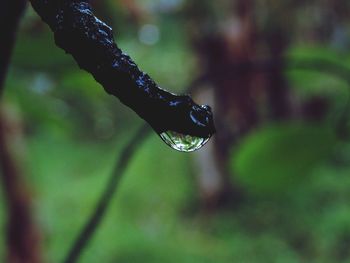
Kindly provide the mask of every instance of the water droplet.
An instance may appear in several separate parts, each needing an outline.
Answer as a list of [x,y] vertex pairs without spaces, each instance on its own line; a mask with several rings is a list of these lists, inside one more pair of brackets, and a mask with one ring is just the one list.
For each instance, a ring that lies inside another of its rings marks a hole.
[[183,152],[192,152],[199,149],[203,146],[209,141],[210,137],[210,136],[206,138],[199,137],[183,134],[172,131],[168,131],[160,134],[160,136],[165,143],[174,149]]

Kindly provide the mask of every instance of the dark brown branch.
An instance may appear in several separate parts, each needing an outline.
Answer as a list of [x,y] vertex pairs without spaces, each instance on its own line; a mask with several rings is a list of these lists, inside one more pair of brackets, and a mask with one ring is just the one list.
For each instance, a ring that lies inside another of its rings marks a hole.
[[6,108],[2,105],[0,112],[0,155],[1,169],[0,174],[4,190],[7,207],[8,215],[6,231],[7,259],[7,263],[37,263],[41,262],[40,243],[39,232],[35,225],[31,212],[31,201],[30,196],[23,182],[23,170],[21,167],[19,157],[19,150],[23,146],[20,121],[16,120],[15,113],[10,111],[9,107]]
[[[7,114],[4,105],[1,105],[0,114],[0,157],[1,169],[0,173],[4,191],[8,213],[8,221],[6,229],[6,237],[7,253],[6,260],[10,263],[37,263],[41,262],[41,255],[39,245],[39,234],[31,214],[31,204],[30,197],[23,183],[23,175],[16,151],[18,147],[14,142],[18,142],[21,136],[20,126],[14,117],[14,114]],[[26,6],[26,0],[6,0],[1,3],[0,14],[0,41],[1,45],[0,52],[0,96],[4,88],[6,76],[15,40],[18,24]]]
[[[121,152],[119,159],[107,183],[106,187],[95,208],[94,211],[81,231],[78,235],[63,263],[72,263],[76,262],[101,222],[111,200],[113,195],[117,191],[118,183],[120,181],[124,171],[132,157],[136,152],[150,133],[150,130],[146,124],[138,130]],[[206,74],[199,76],[191,82],[186,91],[191,91],[197,89],[201,85],[208,80]]]
[[6,0],[1,3],[0,14],[0,41],[1,45],[0,52],[0,95],[4,87],[5,78],[7,73],[8,67],[14,44],[18,25],[19,21],[26,6],[26,0]]
[[138,115],[149,123],[158,133],[170,130],[182,133],[206,138],[215,132],[211,111],[209,107],[203,107],[195,104],[189,96],[177,96],[159,88],[157,84],[146,74],[142,72],[132,60],[118,48],[114,40],[112,29],[102,21],[95,17],[88,0],[30,0],[34,9],[49,26],[54,33],[56,44],[74,57],[79,66],[93,75],[96,80],[104,87],[107,92],[119,98],[121,102],[133,109]]
[[150,132],[149,126],[145,124],[139,129],[126,145],[121,152],[119,159],[114,169],[103,193],[95,208],[93,213],[79,234],[68,254],[65,259],[63,263],[72,263],[77,262],[83,250],[88,244],[92,236],[96,230],[102,219],[114,194],[121,179],[124,171],[128,165],[134,154],[147,136]]

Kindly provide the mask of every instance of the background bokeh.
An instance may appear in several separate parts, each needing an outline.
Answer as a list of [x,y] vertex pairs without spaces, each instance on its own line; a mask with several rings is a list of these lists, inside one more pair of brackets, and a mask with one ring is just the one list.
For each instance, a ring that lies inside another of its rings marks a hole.
[[[350,38],[350,2],[346,0],[293,1],[255,0],[97,0],[92,2],[96,15],[112,26],[118,45],[135,60],[139,67],[151,75],[161,87],[179,94],[190,88],[196,102],[210,104],[214,110],[217,133],[204,148],[193,154],[179,153],[167,147],[155,133],[151,134],[135,153],[104,219],[79,262],[192,262],[286,263],[303,262],[350,262],[350,146],[349,142]],[[90,75],[79,68],[71,57],[55,46],[52,33],[29,6],[21,23],[13,58],[5,87],[3,102],[7,116],[19,131],[15,145],[21,149],[18,163],[23,174],[21,183],[27,190],[35,225],[39,234],[42,257],[48,262],[60,262],[93,209],[124,146],[143,122],[137,115],[103,90]],[[0,202],[0,221],[1,229],[0,258],[6,258],[7,201],[3,192]]]

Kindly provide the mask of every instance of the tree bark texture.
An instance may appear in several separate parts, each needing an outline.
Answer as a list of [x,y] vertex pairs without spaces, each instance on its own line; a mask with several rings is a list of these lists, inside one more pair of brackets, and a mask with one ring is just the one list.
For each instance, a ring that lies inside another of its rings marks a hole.
[[114,41],[112,29],[94,15],[88,1],[80,0],[31,0],[32,6],[41,17],[50,27],[54,33],[56,44],[74,57],[79,66],[92,74],[97,81],[104,87],[107,92],[117,97],[125,104],[134,110],[139,116],[145,120],[159,133],[169,130],[200,137],[207,137],[212,135],[215,131],[210,107],[196,105],[189,96],[177,96],[159,88],[157,84],[146,74],[140,71],[136,64],[125,54],[120,50]]

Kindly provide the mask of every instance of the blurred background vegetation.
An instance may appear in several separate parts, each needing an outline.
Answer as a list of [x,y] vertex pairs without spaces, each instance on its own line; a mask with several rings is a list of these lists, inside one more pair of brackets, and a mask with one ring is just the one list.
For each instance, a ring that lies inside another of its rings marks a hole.
[[[255,0],[96,0],[91,1],[97,15],[113,27],[117,43],[129,55],[164,88],[177,93],[184,92],[194,81],[193,96],[197,102],[210,104],[214,109],[217,133],[203,149],[193,154],[178,153],[166,146],[155,133],[149,136],[134,155],[104,220],[79,262],[96,262],[240,262],[284,262],[350,262],[350,146],[349,142],[350,38],[350,2],[346,0],[291,1]],[[52,34],[29,6],[21,24],[3,99],[4,112],[18,133],[14,138],[24,176],[21,183],[25,186],[41,248],[42,258],[47,262],[60,262],[91,212],[123,147],[143,121],[115,98],[108,95],[89,74],[79,69],[72,58],[55,46]],[[0,203],[1,246],[0,258],[6,257],[8,247],[5,237],[8,205],[4,193]]]

